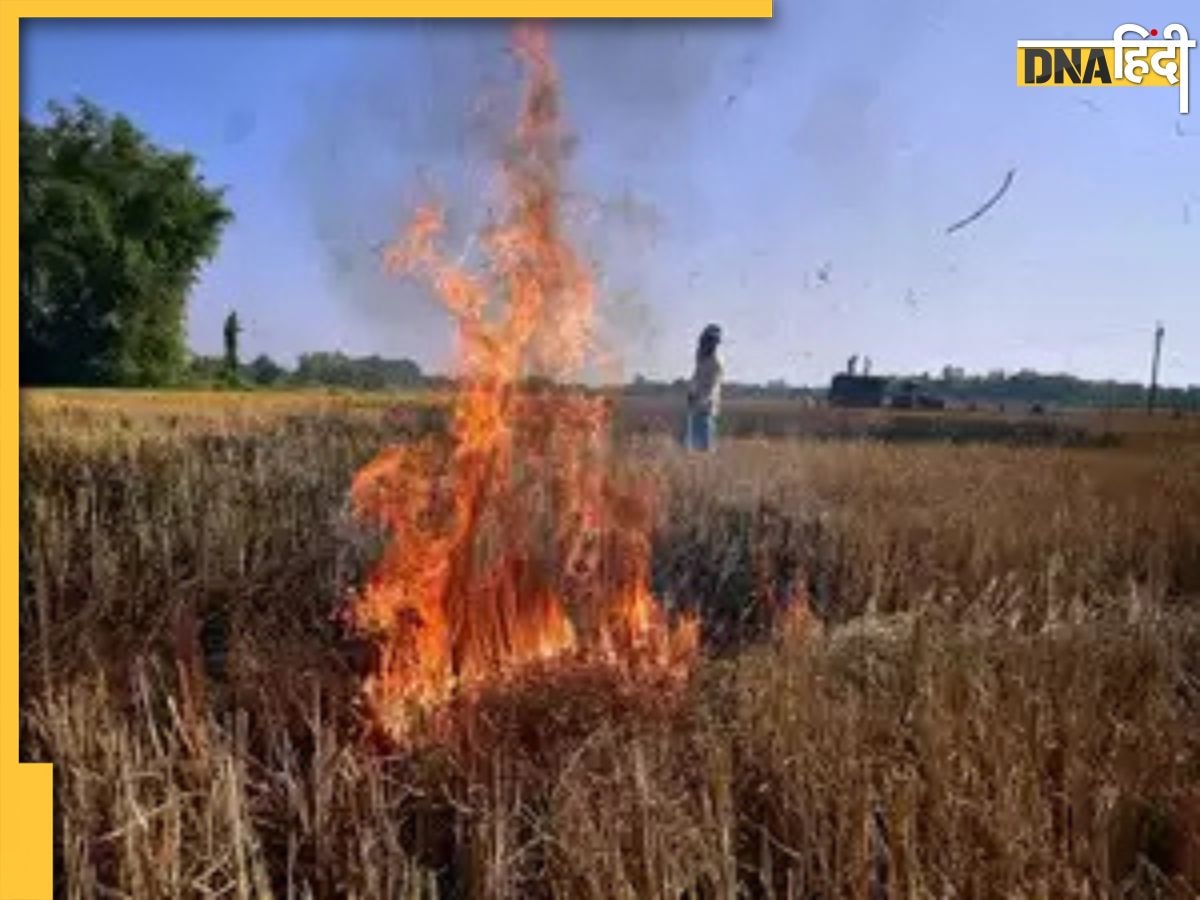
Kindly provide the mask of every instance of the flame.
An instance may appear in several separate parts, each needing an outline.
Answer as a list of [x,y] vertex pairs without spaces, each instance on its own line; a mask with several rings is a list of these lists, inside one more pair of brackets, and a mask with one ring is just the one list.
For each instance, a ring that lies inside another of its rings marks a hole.
[[611,453],[606,400],[572,385],[595,354],[593,327],[594,293],[590,274],[563,234],[560,205],[563,152],[567,137],[561,117],[559,86],[545,31],[524,26],[515,32],[514,47],[526,75],[520,118],[501,169],[506,211],[499,222],[483,232],[484,271],[471,273],[442,253],[445,213],[435,205],[418,209],[406,231],[383,254],[388,272],[427,279],[455,321],[460,373],[448,437],[387,448],[356,474],[351,490],[356,514],[384,526],[389,537],[381,559],[348,607],[350,622],[376,646],[376,661],[363,690],[376,720],[389,734],[402,734],[414,711],[444,702],[461,688],[537,663],[570,655],[657,673],[686,671],[697,642],[697,627],[691,620],[673,627],[648,589],[651,503],[648,487],[618,476]]

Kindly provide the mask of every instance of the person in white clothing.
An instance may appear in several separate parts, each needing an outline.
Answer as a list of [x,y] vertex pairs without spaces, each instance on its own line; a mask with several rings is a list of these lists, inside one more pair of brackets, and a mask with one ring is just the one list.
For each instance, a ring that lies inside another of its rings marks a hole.
[[720,394],[723,369],[717,353],[722,336],[720,326],[710,323],[701,333],[696,352],[695,367],[689,388],[688,397],[685,445],[689,450],[708,452],[715,448],[716,424],[720,403]]

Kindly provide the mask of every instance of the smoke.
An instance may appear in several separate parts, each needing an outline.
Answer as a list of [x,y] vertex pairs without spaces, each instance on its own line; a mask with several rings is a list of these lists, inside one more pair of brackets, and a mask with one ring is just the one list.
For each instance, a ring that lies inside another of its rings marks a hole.
[[442,312],[414,286],[383,274],[379,250],[399,232],[412,210],[420,203],[440,199],[450,211],[450,239],[464,244],[472,223],[463,213],[479,215],[478,203],[468,210],[459,200],[472,195],[482,198],[486,187],[483,164],[491,151],[485,105],[489,83],[499,83],[506,69],[515,72],[511,60],[501,54],[500,30],[492,26],[434,28],[424,23],[383,29],[382,41],[374,35],[359,42],[368,49],[342,71],[332,73],[308,92],[306,125],[294,155],[298,183],[306,197],[325,272],[340,302],[364,319],[381,338],[381,352],[403,353],[440,369],[448,360],[450,330]]
[[[306,124],[294,156],[298,184],[306,196],[325,271],[338,298],[388,341],[380,351],[402,353],[439,368],[449,362],[450,330],[443,312],[421,287],[383,275],[377,250],[401,229],[415,206],[435,198],[448,212],[450,250],[473,262],[479,254],[469,238],[496,208],[495,164],[508,141],[519,100],[520,76],[509,48],[510,27],[503,24],[438,22],[372,26],[371,41],[342,71],[330,73],[308,93]],[[551,38],[564,89],[566,119],[575,132],[564,208],[573,240],[593,265],[597,281],[602,340],[618,355],[628,359],[652,353],[657,334],[650,272],[658,249],[689,210],[664,209],[662,197],[686,196],[691,188],[693,156],[718,81],[733,65],[730,39],[740,27],[662,24],[595,23],[555,26]]]

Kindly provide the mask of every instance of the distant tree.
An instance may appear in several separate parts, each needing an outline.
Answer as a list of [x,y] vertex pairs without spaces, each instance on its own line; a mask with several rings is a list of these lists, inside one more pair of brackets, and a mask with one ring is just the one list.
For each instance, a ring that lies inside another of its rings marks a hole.
[[378,356],[360,357],[350,357],[342,353],[319,352],[302,354],[299,358],[295,376],[297,383],[334,386],[371,390],[402,387],[412,387],[423,384],[425,380],[419,366],[410,359],[386,359]]
[[223,327],[224,363],[224,373],[227,380],[234,381],[238,380],[240,366],[238,344],[241,327],[237,317],[236,311],[231,311],[225,318]]
[[205,186],[190,155],[158,148],[123,115],[111,116],[92,103],[81,100],[71,107],[51,103],[47,125],[21,119],[19,140],[20,366],[22,383],[148,385],[172,382],[185,372],[187,355],[184,339],[184,300],[202,262],[215,252],[222,229],[232,216],[220,191]]
[[284,379],[287,373],[285,369],[274,362],[269,356],[262,354],[257,357],[246,367],[245,374],[249,381],[260,386],[267,386],[279,383]]
[[[1145,406],[1146,386],[1138,383],[1119,383],[1111,380],[1093,381],[1062,373],[1042,373],[1029,369],[1022,369],[1010,374],[998,369],[984,375],[970,374],[955,367],[947,367],[939,378],[931,378],[927,373],[917,376],[893,376],[892,391],[903,391],[906,384],[935,396],[964,403],[1011,403],[1028,406],[1038,404],[1044,407],[1134,407]],[[1200,394],[1195,388],[1165,387],[1160,390],[1164,404],[1182,406],[1200,402]]]
[[223,380],[224,366],[223,357],[196,355],[191,357],[187,371],[187,382],[197,386],[211,386],[219,383]]

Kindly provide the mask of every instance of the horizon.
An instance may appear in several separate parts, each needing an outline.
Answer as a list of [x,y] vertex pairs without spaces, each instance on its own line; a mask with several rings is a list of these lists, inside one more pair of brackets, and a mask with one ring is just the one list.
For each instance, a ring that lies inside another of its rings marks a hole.
[[[696,331],[709,319],[725,325],[728,378],[743,384],[821,385],[855,352],[896,373],[1005,369],[1146,385],[1156,320],[1167,326],[1159,383],[1168,387],[1200,384],[1200,363],[1190,351],[1200,333],[1196,218],[1200,218],[1200,126],[1177,114],[1175,91],[1020,90],[1011,63],[1017,39],[1104,37],[1135,13],[1113,2],[1047,10],[1029,1],[987,11],[946,0],[924,0],[903,14],[879,2],[782,10],[767,22],[568,23],[552,26],[569,121],[580,141],[569,171],[568,212],[583,252],[596,260],[608,338],[622,350],[624,379],[674,381],[689,372]],[[292,368],[302,351],[413,358],[426,372],[450,372],[450,329],[438,306],[419,287],[385,278],[370,248],[393,234],[429,183],[447,198],[457,240],[476,224],[487,196],[490,157],[518,85],[505,52],[506,27],[495,23],[37,21],[22,22],[21,114],[41,119],[47,102],[81,95],[128,117],[157,144],[194,153],[209,184],[226,185],[235,220],[189,298],[189,345],[198,354],[217,352],[223,315],[238,310],[246,359],[264,353]],[[1148,3],[1135,12],[1146,26],[1188,20],[1182,3]],[[943,231],[986,201],[1013,168],[1012,188],[982,218],[951,236]],[[859,68],[846,70],[833,34],[851,35]]]
[[[1027,376],[1041,379],[1071,379],[1086,385],[1149,389],[1149,378],[1143,381],[1108,378],[1086,378],[1067,371],[1041,371],[1030,369],[998,369],[977,371],[951,366],[958,373],[948,379],[944,371],[890,371],[856,372],[854,377],[880,378],[887,382],[903,380],[926,380],[934,382],[960,382],[1006,380]],[[564,381],[549,377],[551,383],[603,390],[622,387],[633,387],[643,384],[655,387],[679,387],[691,381],[687,374],[661,378],[650,377],[634,370],[620,380]],[[797,382],[782,378],[753,381],[727,379],[722,383],[726,389],[784,390],[791,391],[827,391],[833,377],[846,374],[845,368],[830,373],[824,382]],[[389,357],[376,354],[350,355],[337,350],[304,350],[300,355],[340,355],[352,362],[375,360],[382,362],[417,362],[407,357]],[[458,376],[453,372],[426,369],[418,365],[421,380],[454,382]],[[1200,391],[1200,384],[1163,382],[1160,378],[1157,386],[1160,391],[1189,393]],[[218,363],[223,358],[220,354],[203,355],[193,354],[196,358]],[[289,366],[284,365],[285,372],[296,375],[298,360]],[[251,366],[255,357],[241,362],[243,368]],[[49,385],[50,390],[61,389]]]

